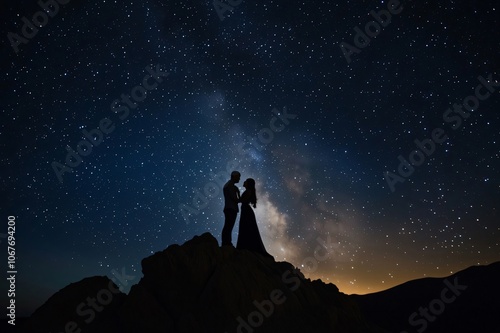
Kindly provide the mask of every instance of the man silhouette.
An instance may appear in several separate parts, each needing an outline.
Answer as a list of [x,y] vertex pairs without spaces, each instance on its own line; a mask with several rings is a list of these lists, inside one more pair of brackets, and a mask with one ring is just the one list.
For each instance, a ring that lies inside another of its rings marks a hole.
[[222,246],[228,245],[233,246],[231,241],[232,231],[239,211],[238,204],[240,197],[240,192],[238,187],[234,185],[240,181],[241,174],[237,171],[233,171],[231,174],[231,179],[225,184],[223,188],[224,200],[224,209],[225,221],[224,226],[222,232]]

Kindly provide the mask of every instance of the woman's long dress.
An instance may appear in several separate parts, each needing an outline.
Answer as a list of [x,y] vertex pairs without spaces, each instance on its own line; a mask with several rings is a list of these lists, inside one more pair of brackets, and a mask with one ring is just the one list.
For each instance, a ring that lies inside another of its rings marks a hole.
[[241,203],[242,201],[241,210],[239,228],[238,239],[236,249],[244,249],[259,253],[265,256],[272,257],[266,250],[261,237],[257,224],[255,215],[249,201],[249,195],[245,192],[241,197]]

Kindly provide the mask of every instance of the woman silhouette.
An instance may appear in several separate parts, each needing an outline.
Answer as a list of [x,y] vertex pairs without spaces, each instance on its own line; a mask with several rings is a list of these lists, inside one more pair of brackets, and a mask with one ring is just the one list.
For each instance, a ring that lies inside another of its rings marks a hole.
[[243,184],[246,190],[241,196],[240,201],[242,204],[241,209],[238,238],[236,249],[244,249],[259,253],[265,256],[272,257],[266,250],[261,238],[258,228],[254,212],[250,205],[251,203],[255,209],[257,200],[255,186],[255,180],[249,177]]

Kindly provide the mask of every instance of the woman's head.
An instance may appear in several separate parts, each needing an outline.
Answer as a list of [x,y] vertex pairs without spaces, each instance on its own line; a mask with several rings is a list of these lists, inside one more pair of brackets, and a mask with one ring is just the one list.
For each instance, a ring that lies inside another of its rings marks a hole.
[[246,179],[243,185],[245,188],[250,189],[251,189],[255,190],[255,180],[251,178],[247,178],[249,179]]
[[255,209],[257,200],[255,186],[255,180],[251,178],[247,178],[249,179],[246,179],[243,185],[246,189],[246,190],[250,192],[250,203],[252,203],[252,204]]

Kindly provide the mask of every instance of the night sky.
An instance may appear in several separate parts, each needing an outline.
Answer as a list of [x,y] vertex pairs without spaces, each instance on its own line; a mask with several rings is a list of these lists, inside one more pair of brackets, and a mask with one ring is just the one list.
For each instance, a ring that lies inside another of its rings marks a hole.
[[[446,276],[472,265],[487,264],[500,260],[500,160],[499,5],[497,1],[404,1],[398,6],[396,1],[225,1],[216,9],[211,1],[93,1],[73,0],[54,8],[37,30],[24,29],[30,38],[23,37],[23,26],[42,8],[34,1],[9,1],[1,5],[1,77],[0,166],[2,267],[6,267],[7,216],[16,216],[17,292],[18,315],[28,315],[65,285],[93,275],[109,275],[126,291],[142,277],[140,259],[209,231],[220,241],[223,222],[221,185],[236,168],[244,178],[256,179],[258,200],[256,214],[266,248],[278,260],[286,260],[302,268],[306,276],[336,284],[343,293],[371,293],[424,276]],[[329,259],[311,261],[319,244],[329,239]],[[379,27],[370,23],[380,10],[392,10],[390,23],[381,13]],[[2,295],[7,287],[2,279]]]

